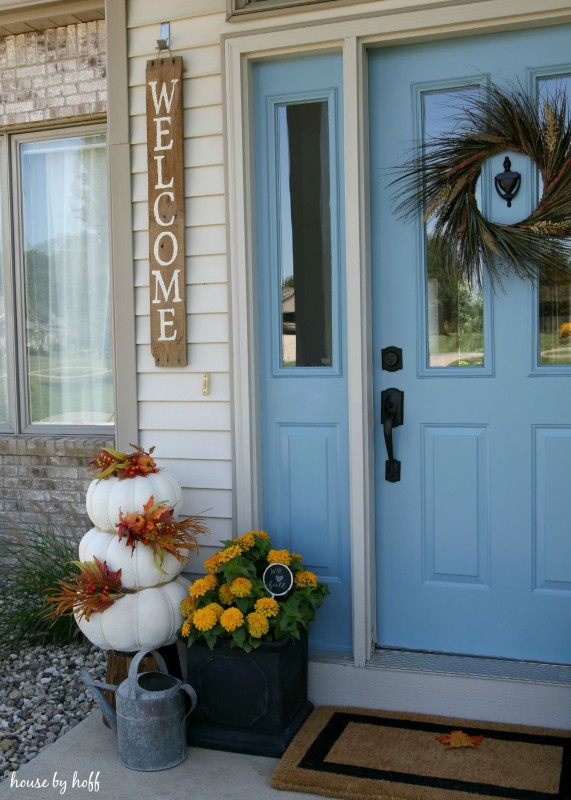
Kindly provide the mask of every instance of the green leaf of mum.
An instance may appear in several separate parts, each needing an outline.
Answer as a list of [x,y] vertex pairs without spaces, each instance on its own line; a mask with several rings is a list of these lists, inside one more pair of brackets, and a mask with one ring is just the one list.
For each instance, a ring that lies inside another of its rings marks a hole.
[[242,627],[232,632],[232,639],[239,647],[243,647],[246,639],[246,631],[244,627]]

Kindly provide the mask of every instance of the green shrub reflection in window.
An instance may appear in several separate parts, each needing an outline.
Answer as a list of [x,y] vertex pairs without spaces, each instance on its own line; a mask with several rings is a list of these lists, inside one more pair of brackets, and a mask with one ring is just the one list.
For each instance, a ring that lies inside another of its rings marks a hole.
[[442,240],[434,240],[428,233],[426,246],[427,272],[427,299],[429,346],[429,367],[471,367],[484,365],[483,305],[483,296],[479,287],[470,285],[460,276],[453,254],[446,252],[447,246]]
[[571,365],[571,277],[562,276],[553,282],[540,281],[539,298],[539,365]]
[[[540,280],[538,295],[538,363],[543,366],[556,365],[564,366],[571,364],[571,276],[562,275],[552,282]],[[569,101],[571,94],[571,75],[563,74],[543,78],[538,81],[538,96],[540,104],[559,93],[565,92]],[[539,193],[542,188],[540,180]]]

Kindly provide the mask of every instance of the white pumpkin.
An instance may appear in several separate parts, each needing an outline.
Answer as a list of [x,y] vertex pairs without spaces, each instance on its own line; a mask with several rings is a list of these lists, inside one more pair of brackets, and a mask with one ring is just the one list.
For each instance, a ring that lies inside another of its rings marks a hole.
[[104,479],[95,479],[89,485],[86,498],[86,510],[94,526],[110,533],[116,533],[119,520],[119,512],[122,511],[124,515],[132,512],[142,512],[144,506],[152,495],[155,503],[164,502],[169,506],[176,506],[182,504],[182,489],[176,477],[167,470],[162,469],[155,473],[121,480],[115,476]]
[[178,578],[173,581],[160,587],[144,589],[133,594],[125,595],[103,612],[93,614],[89,620],[75,616],[77,624],[86,637],[95,645],[105,650],[115,650],[123,652],[131,652],[143,649],[154,649],[175,642],[183,620],[180,610],[180,603],[188,594],[188,581]]
[[121,579],[122,585],[128,588],[143,587],[151,587],[171,581],[179,575],[185,565],[169,553],[165,554],[161,566],[162,572],[156,565],[152,548],[137,541],[134,551],[126,543],[126,538],[120,540],[116,534],[109,533],[93,527],[83,537],[79,545],[79,560],[83,562],[90,561],[95,557],[101,561],[106,561],[108,569],[112,571],[122,570]]

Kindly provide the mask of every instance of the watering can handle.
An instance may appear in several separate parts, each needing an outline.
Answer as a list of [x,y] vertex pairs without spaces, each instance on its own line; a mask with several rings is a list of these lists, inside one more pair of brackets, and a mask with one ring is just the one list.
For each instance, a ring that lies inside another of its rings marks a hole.
[[150,653],[154,658],[159,669],[163,674],[168,674],[168,670],[165,661],[159,652],[155,650],[140,650],[133,658],[129,669],[128,678],[130,686],[134,687],[136,682],[139,666],[144,657]]
[[193,711],[197,704],[197,696],[195,691],[193,687],[188,684],[181,684],[180,689],[186,692],[189,696],[191,700],[191,707],[189,711],[185,715],[184,719],[186,719],[191,712]]

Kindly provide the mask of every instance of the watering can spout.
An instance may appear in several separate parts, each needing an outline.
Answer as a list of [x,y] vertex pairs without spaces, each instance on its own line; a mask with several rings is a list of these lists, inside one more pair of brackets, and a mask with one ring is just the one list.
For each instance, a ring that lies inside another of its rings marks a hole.
[[103,689],[114,691],[118,688],[114,685],[108,684],[93,680],[84,668],[81,673],[84,683],[88,687],[99,706],[106,720],[113,731],[117,735],[117,716],[116,711],[103,693]]

